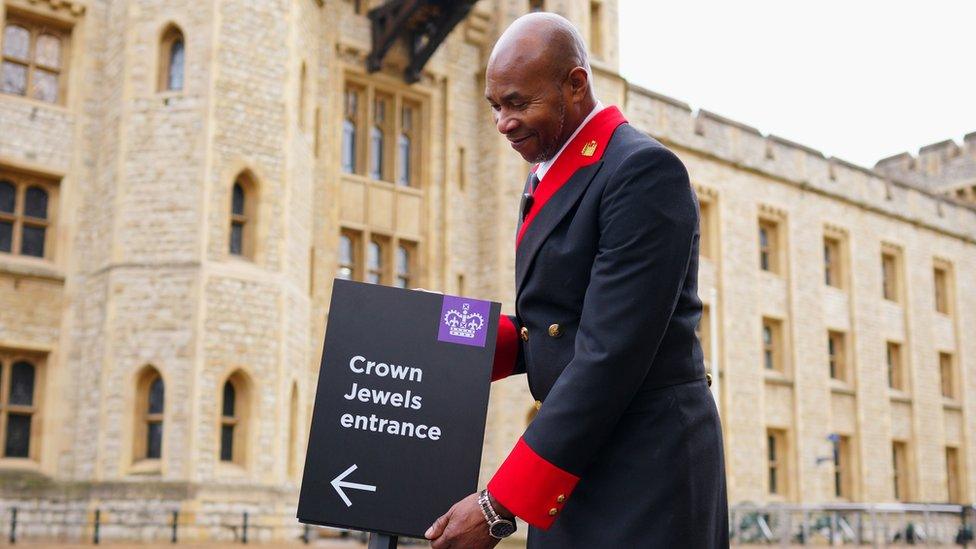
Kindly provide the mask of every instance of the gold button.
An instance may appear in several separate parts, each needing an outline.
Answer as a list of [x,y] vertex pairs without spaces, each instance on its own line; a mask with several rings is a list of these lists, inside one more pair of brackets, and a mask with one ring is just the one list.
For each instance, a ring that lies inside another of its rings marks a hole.
[[566,498],[565,495],[561,494],[556,498],[557,503],[561,503],[565,502]]
[[542,401],[536,400],[534,404],[534,406],[537,411],[540,409],[541,409],[542,403]]
[[707,373],[706,372],[706,377],[707,385],[710,387],[712,384],[712,378],[711,374]]
[[520,336],[523,341],[528,341],[529,334],[527,328],[523,326],[520,331]]
[[554,323],[549,326],[548,332],[551,337],[557,338],[562,335],[562,331],[560,325]]
[[558,512],[557,508],[551,508],[549,511],[549,515],[551,516],[555,516]]

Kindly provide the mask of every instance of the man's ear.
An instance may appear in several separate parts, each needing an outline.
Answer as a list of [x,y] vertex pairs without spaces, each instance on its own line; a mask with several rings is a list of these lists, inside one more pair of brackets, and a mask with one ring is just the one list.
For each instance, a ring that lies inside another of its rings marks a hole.
[[573,99],[577,101],[581,101],[585,98],[589,91],[590,84],[589,79],[589,75],[583,67],[576,67],[570,72],[569,77]]

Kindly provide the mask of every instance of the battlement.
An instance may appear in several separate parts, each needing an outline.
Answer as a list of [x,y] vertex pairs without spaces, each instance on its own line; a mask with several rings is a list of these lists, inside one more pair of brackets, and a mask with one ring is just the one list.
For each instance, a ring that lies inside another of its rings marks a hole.
[[875,170],[887,176],[901,179],[940,192],[951,191],[960,186],[976,185],[976,131],[965,136],[961,145],[951,139],[938,142],[921,147],[916,155],[906,152],[882,159],[876,163]]
[[[834,157],[827,157],[820,151],[775,135],[764,135],[756,128],[705,110],[693,111],[686,103],[627,83],[625,106],[627,117],[636,126],[672,146],[688,149],[700,154],[801,187],[806,190],[827,195],[976,243],[976,207],[936,191],[933,187],[899,176],[903,170],[871,169]],[[976,132],[966,136],[964,148],[951,141],[935,144],[920,152],[920,156],[952,159],[976,156]],[[884,167],[907,166],[920,162],[906,153],[884,160]]]

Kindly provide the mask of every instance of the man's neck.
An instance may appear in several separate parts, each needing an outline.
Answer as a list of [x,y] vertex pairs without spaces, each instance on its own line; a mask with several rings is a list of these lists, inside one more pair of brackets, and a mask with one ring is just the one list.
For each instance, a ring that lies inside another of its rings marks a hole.
[[555,155],[548,160],[538,164],[535,173],[540,181],[544,178],[549,169],[559,157],[568,144],[578,133],[598,112],[604,108],[603,104],[596,100],[591,103],[591,107],[581,119],[574,129],[562,144]]

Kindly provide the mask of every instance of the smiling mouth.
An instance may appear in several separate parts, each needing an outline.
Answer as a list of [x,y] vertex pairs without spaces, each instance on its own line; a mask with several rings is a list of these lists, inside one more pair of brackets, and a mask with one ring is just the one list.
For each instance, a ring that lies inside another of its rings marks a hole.
[[514,147],[521,145],[527,141],[531,136],[532,135],[526,135],[526,136],[516,139],[509,138],[510,144]]

